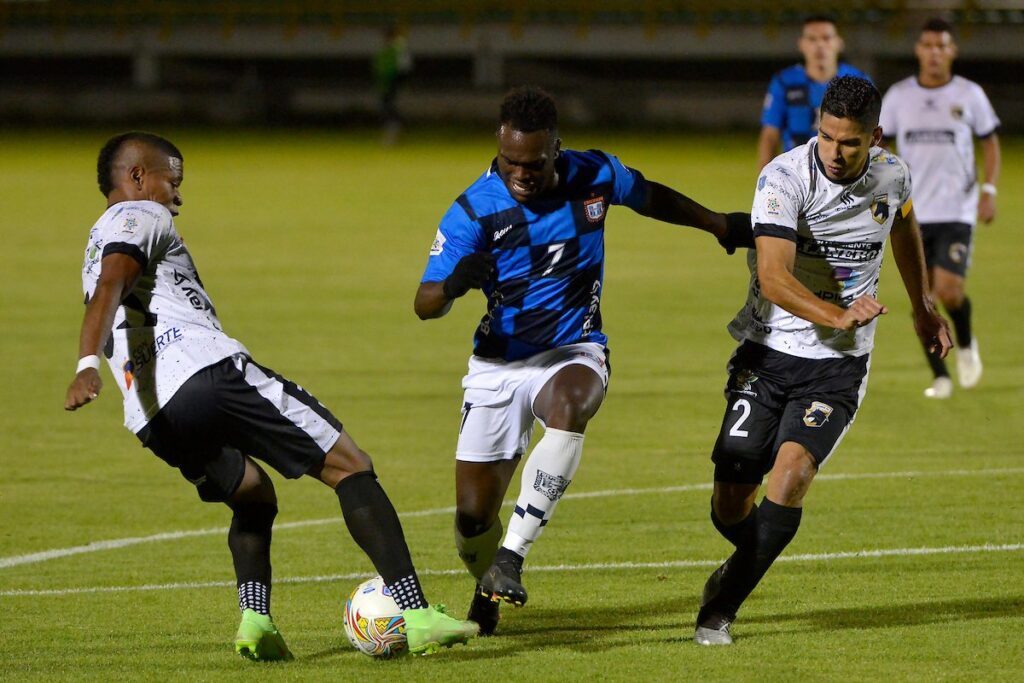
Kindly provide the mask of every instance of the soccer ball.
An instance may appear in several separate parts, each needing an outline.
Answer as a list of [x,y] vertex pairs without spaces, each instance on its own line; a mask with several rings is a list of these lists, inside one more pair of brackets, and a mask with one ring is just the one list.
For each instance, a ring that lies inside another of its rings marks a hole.
[[376,657],[391,657],[405,652],[407,648],[406,628],[401,609],[397,605],[381,576],[377,576],[358,585],[346,601],[344,619],[344,626],[347,636],[354,647],[365,655]]

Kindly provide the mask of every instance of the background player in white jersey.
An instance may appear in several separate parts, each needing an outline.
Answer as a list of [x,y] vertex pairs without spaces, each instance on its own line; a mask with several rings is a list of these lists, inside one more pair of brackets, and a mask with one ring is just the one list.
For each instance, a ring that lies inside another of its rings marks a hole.
[[255,457],[292,479],[308,474],[336,490],[348,530],[382,576],[405,615],[410,651],[427,654],[476,634],[476,624],[454,620],[426,603],[395,511],[373,472],[372,462],[329,411],[302,388],[255,362],[242,344],[225,334],[173,220],[181,205],[182,155],[170,141],[151,134],[134,132],[116,136],[106,143],[98,158],[98,180],[108,208],[90,231],[83,269],[86,310],[81,329],[78,370],[67,391],[65,409],[74,411],[97,398],[102,388],[99,354],[104,354],[124,395],[125,423],[146,446],[195,485],[201,501],[225,503],[234,512],[227,538],[236,574],[242,619],[235,641],[236,652],[251,659],[280,660],[293,658],[270,616],[271,563],[269,546],[278,503],[272,482]]
[[[908,163],[914,178],[914,208],[920,223],[931,290],[948,312],[956,334],[958,381],[963,388],[972,388],[981,380],[982,368],[978,345],[971,328],[971,302],[965,293],[965,280],[971,259],[973,230],[976,220],[989,224],[996,215],[996,196],[1000,165],[1000,147],[997,132],[1000,122],[980,85],[952,73],[952,66],[957,53],[952,26],[940,18],[926,21],[914,50],[920,64],[918,74],[894,84],[884,96],[880,121],[886,139],[896,139],[899,154]],[[948,398],[954,389],[945,362],[932,354],[926,355],[934,375],[933,384],[924,391],[929,398]],[[983,180],[979,192],[974,154],[974,137],[980,138],[983,157]]]
[[[919,233],[912,215],[910,177],[902,160],[876,146],[882,137],[878,121],[881,96],[871,82],[854,76],[833,79],[823,99],[817,138],[776,158],[759,177],[751,215],[757,250],[750,253],[752,275],[748,301],[728,329],[740,344],[729,363],[726,410],[712,457],[715,465],[711,518],[715,527],[737,550],[707,579],[694,638],[700,644],[731,644],[730,627],[741,605],[798,530],[804,497],[819,467],[827,461],[849,427],[864,395],[876,318],[888,310],[876,297],[885,240],[891,236],[894,256],[912,305],[915,330],[929,349],[944,356],[950,345],[946,324],[934,311],[926,289],[926,275]],[[761,505],[753,504],[764,476],[771,473]]]

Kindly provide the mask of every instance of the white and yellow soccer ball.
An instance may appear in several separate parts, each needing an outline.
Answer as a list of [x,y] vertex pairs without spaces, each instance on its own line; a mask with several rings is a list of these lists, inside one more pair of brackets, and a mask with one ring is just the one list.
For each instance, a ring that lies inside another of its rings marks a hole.
[[397,605],[381,576],[377,576],[358,585],[346,601],[344,617],[344,627],[349,640],[356,649],[370,657],[391,657],[404,653],[407,649],[406,627],[402,611]]

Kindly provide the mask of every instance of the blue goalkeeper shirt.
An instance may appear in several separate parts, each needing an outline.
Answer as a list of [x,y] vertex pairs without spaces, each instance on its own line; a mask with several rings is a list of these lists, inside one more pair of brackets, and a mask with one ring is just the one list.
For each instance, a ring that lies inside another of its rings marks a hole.
[[475,333],[474,354],[484,357],[516,361],[552,348],[580,342],[606,343],[600,312],[604,258],[604,228],[608,207],[613,204],[641,208],[646,199],[646,184],[642,174],[604,152],[563,150],[555,163],[560,184],[546,196],[522,204],[512,198],[498,172],[496,162],[456,200],[443,217],[421,282],[436,282],[446,280],[462,257],[478,251],[490,251],[496,258],[496,276],[482,288],[488,308]]
[[[803,64],[795,64],[775,74],[770,83],[764,103],[760,124],[773,126],[781,131],[784,151],[788,151],[807,142],[811,138],[816,136],[820,106],[828,84],[815,81],[809,77]],[[863,78],[869,78],[866,74],[846,63],[839,63],[836,77],[855,76]]]

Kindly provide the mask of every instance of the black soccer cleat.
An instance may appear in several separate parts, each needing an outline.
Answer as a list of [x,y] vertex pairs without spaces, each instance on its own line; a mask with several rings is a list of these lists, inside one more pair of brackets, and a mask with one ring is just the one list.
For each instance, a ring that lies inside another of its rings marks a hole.
[[500,552],[498,557],[480,580],[479,591],[481,596],[488,597],[494,602],[503,601],[518,606],[523,606],[527,600],[527,592],[521,583],[521,570],[515,561],[500,557]]
[[475,622],[480,626],[479,636],[490,636],[494,634],[500,618],[499,609],[501,604],[492,600],[489,595],[483,592],[479,584],[477,583],[466,620]]

